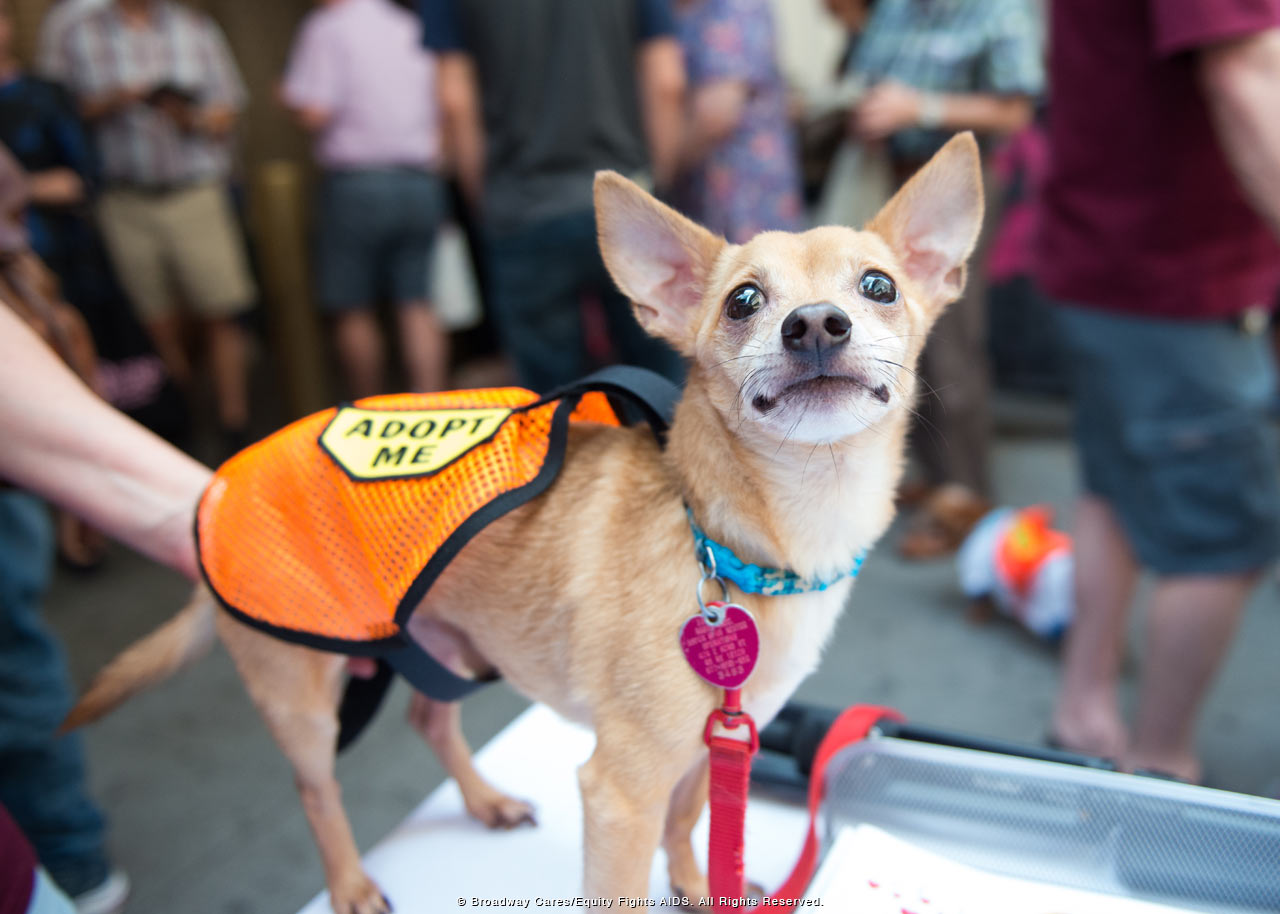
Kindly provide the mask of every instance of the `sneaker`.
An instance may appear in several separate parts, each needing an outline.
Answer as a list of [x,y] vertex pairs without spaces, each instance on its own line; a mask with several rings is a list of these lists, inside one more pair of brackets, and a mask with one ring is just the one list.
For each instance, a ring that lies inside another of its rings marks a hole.
[[105,880],[97,886],[74,897],[73,901],[77,914],[118,914],[123,908],[124,903],[128,897],[131,887],[129,878],[122,870],[112,869]]

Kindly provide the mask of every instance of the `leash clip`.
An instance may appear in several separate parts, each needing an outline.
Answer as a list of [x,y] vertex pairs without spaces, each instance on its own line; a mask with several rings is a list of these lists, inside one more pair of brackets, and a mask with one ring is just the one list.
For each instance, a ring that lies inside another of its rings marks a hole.
[[722,707],[714,709],[708,717],[704,731],[704,742],[708,747],[712,747],[712,741],[716,738],[713,734],[716,723],[720,724],[726,731],[733,731],[740,727],[745,726],[749,732],[747,741],[733,739],[729,742],[739,742],[749,749],[749,755],[754,756],[759,750],[759,738],[757,729],[753,718],[743,710],[732,711]]

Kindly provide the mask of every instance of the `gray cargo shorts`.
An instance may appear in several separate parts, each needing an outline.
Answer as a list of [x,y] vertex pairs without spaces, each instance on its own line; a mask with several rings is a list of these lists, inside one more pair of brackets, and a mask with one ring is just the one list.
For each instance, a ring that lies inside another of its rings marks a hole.
[[1143,566],[1163,575],[1226,574],[1260,570],[1280,554],[1280,448],[1270,412],[1276,393],[1276,370],[1268,334],[1248,333],[1231,321],[1187,321],[1142,317],[1066,305],[1055,309],[1075,401],[1075,435],[1081,456],[1084,489],[1110,503]]

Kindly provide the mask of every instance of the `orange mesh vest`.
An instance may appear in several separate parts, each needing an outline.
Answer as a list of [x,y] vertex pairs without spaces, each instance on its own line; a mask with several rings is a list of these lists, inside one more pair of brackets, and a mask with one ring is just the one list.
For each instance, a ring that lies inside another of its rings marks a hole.
[[660,436],[677,394],[667,380],[640,369],[617,366],[544,397],[519,388],[379,396],[320,412],[299,420],[230,458],[215,474],[197,509],[196,532],[200,565],[209,586],[224,607],[246,623],[288,640],[327,650],[385,658],[418,687],[441,699],[457,698],[478,683],[459,678],[435,663],[404,632],[407,618],[445,566],[475,533],[488,523],[546,490],[561,467],[570,422],[620,423],[606,394],[623,397],[638,406]]

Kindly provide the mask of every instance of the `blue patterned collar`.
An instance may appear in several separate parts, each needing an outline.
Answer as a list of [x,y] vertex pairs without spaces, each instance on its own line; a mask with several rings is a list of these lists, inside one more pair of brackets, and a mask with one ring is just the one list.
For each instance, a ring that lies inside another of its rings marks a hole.
[[769,568],[741,561],[730,548],[711,539],[695,522],[691,509],[686,508],[690,526],[694,536],[696,552],[701,557],[709,553],[713,557],[715,574],[736,586],[745,593],[772,596],[789,595],[822,591],[847,578],[856,578],[864,562],[865,552],[858,554],[850,571],[828,578],[804,578],[789,569]]

